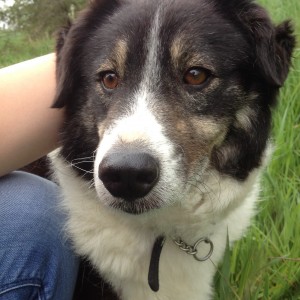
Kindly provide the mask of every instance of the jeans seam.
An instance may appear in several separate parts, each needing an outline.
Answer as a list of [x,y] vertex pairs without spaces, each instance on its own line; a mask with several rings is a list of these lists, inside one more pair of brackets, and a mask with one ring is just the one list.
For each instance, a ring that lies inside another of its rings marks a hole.
[[13,286],[15,287],[8,288],[4,290],[0,291],[0,295],[2,295],[8,292],[21,288],[25,287],[29,287],[31,286],[41,288],[41,284],[29,283],[24,283],[24,284]]

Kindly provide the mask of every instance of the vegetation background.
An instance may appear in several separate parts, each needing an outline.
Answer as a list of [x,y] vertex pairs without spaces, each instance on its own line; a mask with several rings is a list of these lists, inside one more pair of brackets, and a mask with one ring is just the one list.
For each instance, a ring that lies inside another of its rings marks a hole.
[[[215,299],[230,300],[236,299],[249,300],[259,299],[290,300],[300,300],[300,50],[299,43],[294,53],[293,66],[288,79],[280,94],[280,100],[274,113],[273,124],[273,137],[276,146],[272,160],[263,177],[263,188],[256,218],[246,236],[231,249],[227,249],[223,265],[218,267],[218,272],[215,280],[217,289]],[[54,51],[54,31],[75,17],[77,11],[85,5],[86,0],[6,0],[0,2],[0,68],[5,66]],[[292,19],[298,41],[300,37],[300,0],[257,0],[268,9],[274,22],[278,23],[286,19]],[[9,2],[15,4],[8,6]]]

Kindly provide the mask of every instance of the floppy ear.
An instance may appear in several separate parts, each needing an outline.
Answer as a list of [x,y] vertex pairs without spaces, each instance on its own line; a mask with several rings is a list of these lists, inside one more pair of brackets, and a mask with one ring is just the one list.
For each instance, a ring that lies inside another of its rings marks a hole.
[[58,57],[64,44],[68,33],[72,25],[71,21],[69,20],[68,24],[65,26],[64,26],[57,31],[56,38],[56,53]]
[[238,14],[238,17],[243,26],[246,30],[250,39],[250,43],[255,50],[254,65],[255,68],[269,84],[278,87],[282,86],[287,76],[291,61],[291,57],[293,49],[295,46],[295,39],[292,27],[289,21],[283,23],[276,27],[271,22],[266,10],[255,4],[248,1],[248,4],[242,12]]
[[73,25],[70,24],[59,31],[56,46],[56,52],[57,56],[56,65],[56,78],[57,84],[56,93],[52,107],[53,108],[62,108],[71,100],[72,96],[80,86],[81,78],[82,74],[79,60],[80,60],[84,43],[98,26],[105,20],[105,16],[112,14],[115,9],[119,6],[119,0],[92,0],[90,3],[90,7],[83,11]]
[[64,46],[69,31],[72,25],[70,21],[69,24],[63,27],[59,30],[57,31],[56,46],[56,78],[57,84],[56,93],[53,105],[50,107],[55,108],[61,108],[65,105],[65,101],[66,99],[64,93],[64,89],[63,87],[65,83],[66,79],[63,75],[63,69],[62,67],[63,63],[61,63],[62,57],[62,50]]

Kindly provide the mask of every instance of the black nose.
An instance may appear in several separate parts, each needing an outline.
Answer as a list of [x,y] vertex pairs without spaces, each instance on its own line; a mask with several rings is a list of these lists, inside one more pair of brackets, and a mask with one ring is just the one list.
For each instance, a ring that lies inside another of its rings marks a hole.
[[159,166],[157,160],[152,156],[143,152],[123,152],[119,153],[112,153],[105,156],[99,166],[99,177],[108,191],[115,197],[122,198],[127,201],[133,201],[148,194],[155,185],[158,180],[159,174]]

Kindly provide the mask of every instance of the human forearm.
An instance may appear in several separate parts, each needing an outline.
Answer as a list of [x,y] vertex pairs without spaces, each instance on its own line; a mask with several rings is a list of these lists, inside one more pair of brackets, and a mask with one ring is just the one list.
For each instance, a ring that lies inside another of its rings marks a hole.
[[6,68],[0,70],[0,157],[0,176],[8,172],[21,167],[41,157],[57,147],[58,143],[58,132],[63,120],[63,110],[54,109],[50,108],[55,94],[55,55],[51,54],[28,61]]

